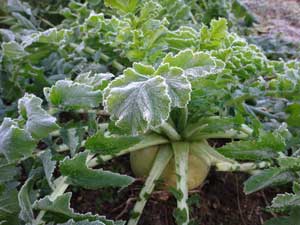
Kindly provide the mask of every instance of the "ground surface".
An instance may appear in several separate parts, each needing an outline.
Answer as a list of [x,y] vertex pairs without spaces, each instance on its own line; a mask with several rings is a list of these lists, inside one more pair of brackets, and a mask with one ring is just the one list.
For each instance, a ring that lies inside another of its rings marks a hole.
[[[290,191],[283,188],[277,189],[269,189],[246,196],[243,192],[243,182],[247,179],[248,175],[244,174],[218,173],[212,171],[209,176],[204,186],[193,191],[190,194],[192,201],[191,217],[195,219],[195,225],[261,225],[267,219],[277,215],[272,215],[265,209],[268,205],[273,197],[279,192]],[[280,36],[284,39],[296,43],[300,43],[300,0],[244,0],[245,4],[257,15],[261,23],[254,28],[256,33],[263,36]],[[130,210],[131,210],[142,187],[144,181],[140,180],[130,187],[120,191],[108,189],[93,191],[78,190],[74,189],[74,195],[72,199],[72,206],[76,211],[83,212],[90,212],[106,215],[112,219],[128,219]],[[175,225],[172,214],[176,204],[174,198],[164,191],[156,191],[149,201],[139,224],[142,225]],[[127,156],[115,160],[110,166],[122,173],[126,173],[132,175],[129,167],[124,166],[130,164]]]
[[[273,216],[264,209],[276,194],[284,189],[270,189],[262,191],[246,196],[243,192],[242,183],[247,179],[248,175],[240,173],[224,173],[212,171],[203,187],[194,190],[190,192],[191,206],[191,218],[195,219],[195,225],[260,225]],[[101,214],[113,219],[122,219],[127,220],[130,212],[142,187],[143,181],[139,180],[128,188],[120,191],[108,189],[98,190],[97,191],[73,190],[75,193],[72,199],[72,206],[76,211],[83,212],[90,212]],[[176,200],[165,191],[155,191],[147,205],[139,224],[142,225],[175,225],[172,215],[173,210],[176,206]],[[129,165],[128,157],[124,156],[114,161],[113,165],[119,165],[118,171],[132,175],[129,168],[123,165]],[[112,169],[112,163],[108,169]]]
[[260,23],[256,28],[258,33],[262,35],[278,35],[288,41],[296,42],[300,43],[300,0],[243,0],[244,2],[258,18]]

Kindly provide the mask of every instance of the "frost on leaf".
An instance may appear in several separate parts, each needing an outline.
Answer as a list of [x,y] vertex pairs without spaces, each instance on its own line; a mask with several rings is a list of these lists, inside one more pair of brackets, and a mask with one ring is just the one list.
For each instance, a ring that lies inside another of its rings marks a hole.
[[21,58],[27,55],[27,54],[24,49],[21,45],[14,41],[10,41],[12,42],[3,42],[1,46],[2,50],[3,57],[6,57],[8,59],[13,60]]
[[114,136],[108,137],[110,136],[105,136],[102,132],[98,132],[93,136],[89,137],[86,142],[85,147],[90,150],[94,153],[99,153],[103,155],[113,155],[118,153],[122,150],[132,147],[138,144],[142,139],[141,137],[133,136],[135,137],[129,136]]
[[109,73],[98,73],[94,74],[90,72],[86,72],[88,73],[82,73],[77,76],[75,80],[75,82],[88,85],[93,87],[93,90],[102,90],[106,87],[108,83],[114,76],[113,74]]
[[115,173],[109,171],[105,171],[101,169],[90,169],[86,164],[88,153],[84,152],[85,153],[80,153],[76,155],[71,159],[67,158],[61,163],[60,167],[60,171],[63,176],[67,177],[67,183],[89,189],[96,189],[106,187],[125,187],[132,183],[134,179],[128,176]]
[[47,222],[51,221],[58,222],[66,222],[71,219],[73,219],[76,221],[86,220],[93,221],[100,221],[107,225],[114,225],[118,223],[116,221],[116,223],[112,221],[107,219],[103,216],[100,216],[96,214],[94,215],[90,213],[82,214],[74,212],[74,211],[70,206],[70,202],[72,193],[68,192],[68,193],[63,194],[58,197],[55,199],[50,198],[50,196],[47,196],[37,201],[33,204],[34,209],[37,209],[45,211],[45,217],[44,217]]
[[247,195],[254,192],[265,188],[271,186],[289,183],[295,179],[294,175],[292,172],[283,170],[279,168],[272,168],[261,171],[260,173],[259,173],[249,178],[244,184],[244,191]]
[[25,96],[19,100],[18,104],[19,112],[21,116],[26,122],[25,126],[25,130],[29,132],[34,138],[42,138],[47,137],[49,133],[59,128],[59,127],[56,123],[56,118],[50,115],[41,107],[42,101],[41,99],[32,94],[25,94]]
[[18,194],[18,198],[20,209],[21,209],[19,215],[20,219],[28,224],[30,224],[33,220],[34,222],[34,214],[32,208],[32,199],[36,199],[35,198],[30,196],[34,196],[34,192],[33,188],[35,181],[35,175],[33,175],[28,178],[21,188]]
[[158,127],[168,119],[170,111],[171,101],[168,91],[168,87],[164,78],[160,76],[147,76],[137,72],[133,69],[127,69],[122,76],[116,79],[105,89],[104,100],[105,109],[111,114],[111,119],[115,121],[117,126],[127,128],[128,128],[134,136],[145,132],[152,127]]
[[256,160],[269,159],[273,158],[277,156],[279,152],[283,151],[285,148],[285,140],[279,133],[275,132],[266,132],[261,129],[259,136],[256,140],[243,140],[239,141],[231,142],[217,149],[220,153],[227,157],[242,160]]
[[68,80],[61,80],[56,82],[56,84],[50,88],[44,88],[44,93],[48,102],[57,107],[69,109],[90,108],[97,107],[101,103],[102,97],[102,92],[99,90],[94,90],[93,86],[72,81]]
[[220,72],[224,69],[224,63],[207,53],[201,52],[194,53],[190,50],[185,50],[180,52],[176,55],[169,54],[163,59],[163,63],[169,63],[170,65],[171,66],[178,67],[183,69],[185,74],[189,80],[193,80],[201,77]]
[[271,207],[274,210],[278,212],[280,211],[282,212],[290,209],[294,207],[300,207],[300,195],[298,194],[284,193],[286,194],[279,194],[273,199]]
[[106,225],[100,221],[92,221],[90,222],[89,220],[75,221],[72,219],[68,221],[65,223],[61,223],[57,225]]
[[8,182],[14,180],[17,175],[19,174],[20,170],[18,167],[16,167],[15,163],[8,163],[6,159],[4,157],[0,157],[0,183],[3,183]]
[[52,154],[50,150],[45,150],[47,151],[43,151],[39,156],[40,159],[43,165],[43,168],[46,179],[50,187],[54,189],[55,186],[54,185],[52,181],[53,175],[53,173],[56,167],[56,161],[52,160]]
[[9,162],[18,160],[22,158],[30,156],[35,147],[35,143],[30,134],[23,129],[20,128],[17,123],[9,118],[5,118],[0,127],[0,153],[4,154],[5,157]]
[[191,89],[191,85],[184,72],[180,67],[173,67],[168,63],[160,65],[158,70],[151,66],[138,63],[134,63],[132,68],[125,70],[123,75],[112,81],[108,87],[104,91],[104,105],[106,109],[111,115],[111,119],[115,121],[117,126],[131,131],[131,134],[136,135],[143,133],[152,128],[158,127],[161,125],[168,119],[171,107],[175,107],[184,108],[190,100]]
[[124,13],[130,13],[134,12],[137,6],[139,1],[137,0],[106,0],[104,1],[106,6],[119,10]]
[[183,108],[187,105],[191,98],[191,85],[184,73],[183,70],[177,67],[172,67],[170,68],[169,64],[164,64],[160,66],[156,72],[156,74],[161,76],[164,77],[168,86],[168,91],[170,98],[171,96],[172,103],[172,107],[176,107]]
[[0,184],[0,202],[1,206],[0,211],[0,224],[7,225],[19,225],[20,223],[18,216],[17,216],[20,210],[18,199],[17,183],[10,183],[6,184]]
[[200,31],[200,46],[199,46],[201,50],[208,50],[219,49],[229,47],[228,45],[231,41],[230,42],[231,35],[228,31],[227,20],[223,18],[217,20],[213,19],[210,23],[210,28],[206,27],[208,26],[203,26]]

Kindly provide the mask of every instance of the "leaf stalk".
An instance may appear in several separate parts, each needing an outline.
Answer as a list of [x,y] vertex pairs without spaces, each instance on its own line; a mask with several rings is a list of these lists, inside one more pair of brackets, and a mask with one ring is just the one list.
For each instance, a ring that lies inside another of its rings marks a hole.
[[181,140],[181,138],[177,131],[168,123],[167,122],[161,125],[163,126],[160,127],[164,134],[167,135],[168,138],[172,141],[177,141]]
[[149,175],[146,181],[144,186],[139,195],[139,199],[140,199],[135,205],[133,209],[131,217],[127,225],[136,225],[138,222],[144,208],[146,204],[148,198],[154,189],[155,185],[155,183],[159,178],[167,165],[172,157],[172,151],[170,145],[166,145],[161,148],[156,157],[152,167]]

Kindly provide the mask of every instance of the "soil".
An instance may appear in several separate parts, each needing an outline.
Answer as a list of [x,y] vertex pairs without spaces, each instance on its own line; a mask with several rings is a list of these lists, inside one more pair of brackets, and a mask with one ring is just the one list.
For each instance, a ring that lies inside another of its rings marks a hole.
[[279,36],[287,41],[300,43],[300,19],[299,21],[300,13],[300,0],[242,0],[254,14],[258,17],[259,23],[256,27],[256,31],[261,35],[274,36]]
[[[266,208],[277,193],[285,191],[282,187],[280,189],[271,188],[246,196],[243,191],[243,183],[249,175],[241,173],[230,173],[216,172],[212,170],[203,186],[190,192],[191,216],[195,225],[261,225],[268,219],[276,215],[268,213]],[[131,186],[122,190],[105,189],[94,191],[81,189],[77,190],[72,190],[74,194],[72,198],[71,206],[78,212],[91,212],[106,216],[111,219],[118,220],[127,220],[142,187],[144,181],[139,179]],[[139,224],[142,225],[176,225],[172,215],[173,211],[176,207],[176,200],[166,191],[155,191],[146,206]],[[132,175],[129,168],[124,167],[124,165],[129,165],[128,155],[117,159],[105,169],[112,169],[123,172],[127,170],[127,174]],[[289,191],[286,187],[286,191]]]

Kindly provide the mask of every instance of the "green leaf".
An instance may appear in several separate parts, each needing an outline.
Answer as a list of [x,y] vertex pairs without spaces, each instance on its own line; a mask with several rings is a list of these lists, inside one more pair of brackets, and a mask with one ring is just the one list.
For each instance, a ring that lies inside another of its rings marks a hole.
[[34,216],[32,208],[32,201],[31,197],[32,195],[32,191],[35,180],[34,176],[30,176],[25,182],[21,188],[18,194],[19,205],[21,209],[20,213],[19,214],[20,219],[27,223],[32,223],[34,220]]
[[120,76],[110,83],[110,84],[104,91],[104,104],[105,108],[111,115],[111,120],[116,121],[116,125],[122,128],[130,129],[132,135],[137,135],[145,132],[152,128],[158,127],[168,119],[170,113],[171,101],[168,91],[168,87],[164,78],[159,76],[153,77],[147,77],[148,71],[144,67],[144,71],[137,72],[133,69],[128,69],[124,71],[124,75]]
[[4,155],[9,162],[18,160],[30,156],[36,145],[34,141],[31,137],[30,134],[23,129],[19,128],[18,124],[14,121],[9,118],[5,118],[2,123],[0,127],[0,153],[4,154]]
[[109,7],[114,8],[123,12],[124,13],[133,13],[136,9],[138,5],[139,1],[140,0],[105,0],[105,5]]
[[153,134],[137,137],[129,137],[125,136],[125,137],[120,136],[112,137],[105,137],[102,133],[98,133],[90,138],[86,141],[85,147],[91,151],[91,152],[103,155],[118,155],[123,153],[127,153],[141,149],[156,145],[164,144],[169,142],[169,140],[165,138],[160,135]]
[[39,200],[34,203],[34,209],[42,210],[46,211],[44,218],[47,221],[54,221],[58,223],[62,223],[66,222],[70,219],[73,219],[75,221],[89,220],[90,221],[100,221],[104,223],[106,225],[116,225],[113,221],[109,220],[107,220],[104,216],[100,216],[96,214],[94,215],[90,213],[83,214],[77,213],[74,212],[70,207],[70,202],[72,193],[69,192],[59,196],[54,200],[53,200],[48,196],[44,197],[44,198]]
[[98,132],[98,133],[91,137],[87,139],[86,144],[85,142],[85,147],[90,150],[94,153],[99,153],[103,155],[113,155],[119,152],[124,149],[126,149],[135,145],[139,143],[142,139],[141,137],[123,136],[119,136],[114,137],[114,136],[109,137],[105,136],[102,132]]
[[22,2],[18,0],[11,0],[7,1],[7,8],[8,8],[10,12],[20,12],[25,14],[26,15],[32,16],[32,12],[30,7],[26,2]]
[[186,221],[188,221],[188,213],[186,209],[185,208],[181,209],[177,208],[175,209],[174,209],[173,213],[173,217],[174,217],[177,224],[187,224]]
[[270,207],[273,211],[280,212],[289,211],[294,208],[299,207],[300,209],[300,195],[298,194],[294,194],[287,193],[283,194],[278,194],[272,201],[272,203]]
[[296,194],[300,194],[300,183],[296,182],[294,182],[293,185],[293,192]]
[[270,73],[270,69],[267,58],[263,53],[257,46],[253,45],[248,45],[246,41],[234,35],[229,35],[227,39],[214,41],[209,42],[207,45],[216,45],[203,47],[209,49],[214,48],[218,49],[211,51],[211,54],[226,63],[226,69],[232,73],[232,76],[235,76],[244,81],[252,77],[266,76]]
[[164,64],[159,67],[155,73],[157,75],[159,75],[165,78],[168,88],[168,92],[170,97],[172,101],[172,107],[175,107],[182,108],[186,107],[191,98],[191,85],[187,78],[185,76],[182,70],[179,68],[174,67],[170,68],[169,64]]
[[114,76],[113,74],[109,73],[100,73],[94,74],[91,72],[87,72],[89,73],[84,73],[80,74],[76,77],[75,82],[88,85],[93,87],[94,90],[102,90],[106,87],[108,83]]
[[153,17],[156,17],[163,9],[163,7],[158,2],[152,1],[146,2],[144,2],[140,10],[139,15],[139,21],[142,22],[144,22],[153,19]]
[[196,30],[191,27],[185,26],[180,26],[177,30],[171,31],[168,32],[166,37],[165,40],[168,44],[170,49],[172,50],[174,49],[177,51],[176,52],[180,50],[184,50],[189,48],[193,48],[197,45],[198,33]]
[[203,135],[206,139],[205,135],[209,136],[210,134],[213,135],[221,133],[223,133],[223,134],[227,131],[232,131],[232,129],[236,127],[235,126],[234,118],[228,117],[217,117],[211,116],[213,117],[205,117],[199,118],[197,122],[193,122],[189,124],[188,125],[184,131],[184,135],[190,139],[195,140],[199,139],[199,138],[203,139]]
[[274,218],[266,222],[264,225],[283,225],[298,224],[300,220],[300,196],[298,190],[295,190],[299,188],[298,186],[297,188],[294,186],[299,185],[299,184],[295,182],[293,187],[294,191],[295,194],[286,193],[284,194],[278,194],[272,201],[272,205],[268,208],[272,211],[277,213],[281,213],[288,212],[290,216],[284,217]]
[[299,123],[300,119],[300,104],[296,103],[294,103],[290,105],[286,108],[286,111],[288,114],[287,122],[289,126],[300,127]]
[[282,158],[278,158],[277,160],[280,167],[282,169],[293,171],[299,171],[300,169],[300,158],[294,157],[286,157]]
[[71,81],[69,80],[58,80],[55,85],[50,88],[44,88],[44,94],[47,100],[51,105],[65,109],[93,108],[98,107],[102,100],[102,92],[99,90],[94,90],[94,87],[89,85]]
[[222,39],[226,36],[228,28],[227,25],[227,20],[223,18],[222,19],[216,20],[212,20],[210,24],[211,28],[211,36],[215,39]]
[[0,158],[0,183],[2,183],[14,180],[14,179],[17,174],[19,174],[19,169],[16,165],[15,163],[8,163],[4,158]]
[[189,80],[194,80],[198,78],[206,76],[220,72],[224,69],[225,65],[222,61],[218,60],[214,57],[207,53],[203,52],[197,52],[195,53],[191,50],[183,50],[185,51],[180,51],[177,55],[169,54],[163,59],[163,63],[169,63],[170,65],[171,66],[178,67],[183,69],[185,74]]
[[[64,29],[51,28],[46,30],[42,32],[36,32],[31,35],[27,36],[22,43],[22,44],[25,48],[25,50],[29,53],[26,59],[28,59],[34,64],[38,64],[53,53],[57,51],[61,47],[63,47],[68,40],[68,36],[70,36],[70,30]],[[49,66],[53,66],[52,62],[51,61],[51,65],[47,65],[47,67]]]
[[77,222],[72,219],[68,221],[65,223],[61,223],[57,225],[106,225],[102,222],[100,221],[91,221],[91,222],[88,220],[77,221]]
[[101,3],[103,2],[100,0],[88,0],[89,4],[93,5],[91,6],[96,6]]
[[52,181],[53,173],[56,167],[56,161],[52,160],[52,155],[50,150],[47,150],[43,152],[39,155],[39,157],[41,160],[43,165],[43,169],[46,177],[46,179],[49,185],[53,190],[54,188],[54,186]]
[[70,128],[66,127],[68,128],[62,128],[60,131],[61,136],[63,140],[63,141],[70,149],[71,156],[74,156],[76,152],[80,149],[83,139],[84,134],[85,136],[85,131],[83,128],[79,127],[74,128]]
[[217,149],[220,153],[227,157],[243,160],[257,160],[270,159],[275,158],[278,154],[278,152],[285,150],[285,139],[279,134],[275,132],[274,133],[268,132],[262,132],[262,130],[257,140],[243,141],[237,141],[229,143],[222,147]]
[[27,54],[22,46],[16,42],[13,41],[11,42],[2,43],[1,48],[2,46],[2,52],[3,56],[7,58],[9,60],[16,60],[23,57],[27,55]]
[[209,79],[210,77],[199,79],[192,83],[193,89],[191,100],[188,106],[189,112],[189,120],[193,122],[198,121],[201,117],[208,116],[213,116],[220,112],[220,108],[223,107],[224,102],[229,98],[231,99],[230,93],[228,89],[229,89],[231,85],[235,85],[235,81],[231,78],[229,80],[213,76]]
[[30,30],[36,30],[36,28],[31,21],[24,16],[19,13],[15,12],[12,12],[12,15],[18,20],[18,24],[19,23],[26,28]]
[[0,184],[0,224],[3,225],[18,225],[21,223],[20,222],[17,215],[18,215],[20,208],[19,209],[18,196],[18,192],[16,188],[17,184],[16,184],[10,183],[12,184]]
[[220,49],[226,47],[225,43],[227,40],[229,35],[228,34],[227,20],[223,18],[217,20],[213,19],[210,23],[210,28],[209,30],[207,26],[203,26],[200,31],[200,49],[203,50],[207,50]]
[[251,176],[244,184],[244,190],[246,194],[249,194],[267,187],[276,185],[285,184],[291,182],[296,178],[294,176],[292,172],[282,170],[279,168],[272,168],[270,169],[264,170],[258,174]]
[[295,208],[291,213],[291,215],[284,217],[274,218],[267,221],[264,225],[299,225],[300,217],[300,208]]
[[34,138],[39,139],[43,138],[48,136],[50,132],[51,132],[58,129],[59,127],[56,123],[56,118],[50,115],[42,108],[41,103],[42,105],[42,100],[34,95],[32,94],[25,94],[25,96],[20,99],[19,99],[18,103],[19,113],[23,118],[26,122],[25,126],[25,130],[29,132]]
[[30,37],[23,42],[27,49],[30,45],[32,45],[36,47],[38,46],[37,43],[42,44],[54,44],[59,45],[62,41],[66,41],[66,38],[70,32],[69,30],[65,29],[60,29],[60,30],[55,27],[55,28],[48,29],[42,32],[38,32],[33,34],[30,39]]
[[125,187],[132,183],[134,179],[128,176],[115,173],[109,171],[105,171],[101,169],[95,169],[95,170],[88,168],[86,163],[88,154],[87,152],[83,152],[76,155],[71,159],[67,158],[61,162],[60,169],[63,176],[67,177],[67,183],[89,189],[96,189],[104,187]]
[[159,76],[164,78],[167,85],[168,93],[171,99],[172,107],[174,107],[185,108],[188,103],[190,100],[191,89],[191,85],[184,73],[183,70],[177,67],[172,67],[171,68],[169,64],[161,64],[159,68],[156,70],[151,66],[146,65],[138,63],[134,63],[133,66],[132,72],[133,72],[150,77],[155,76]]

